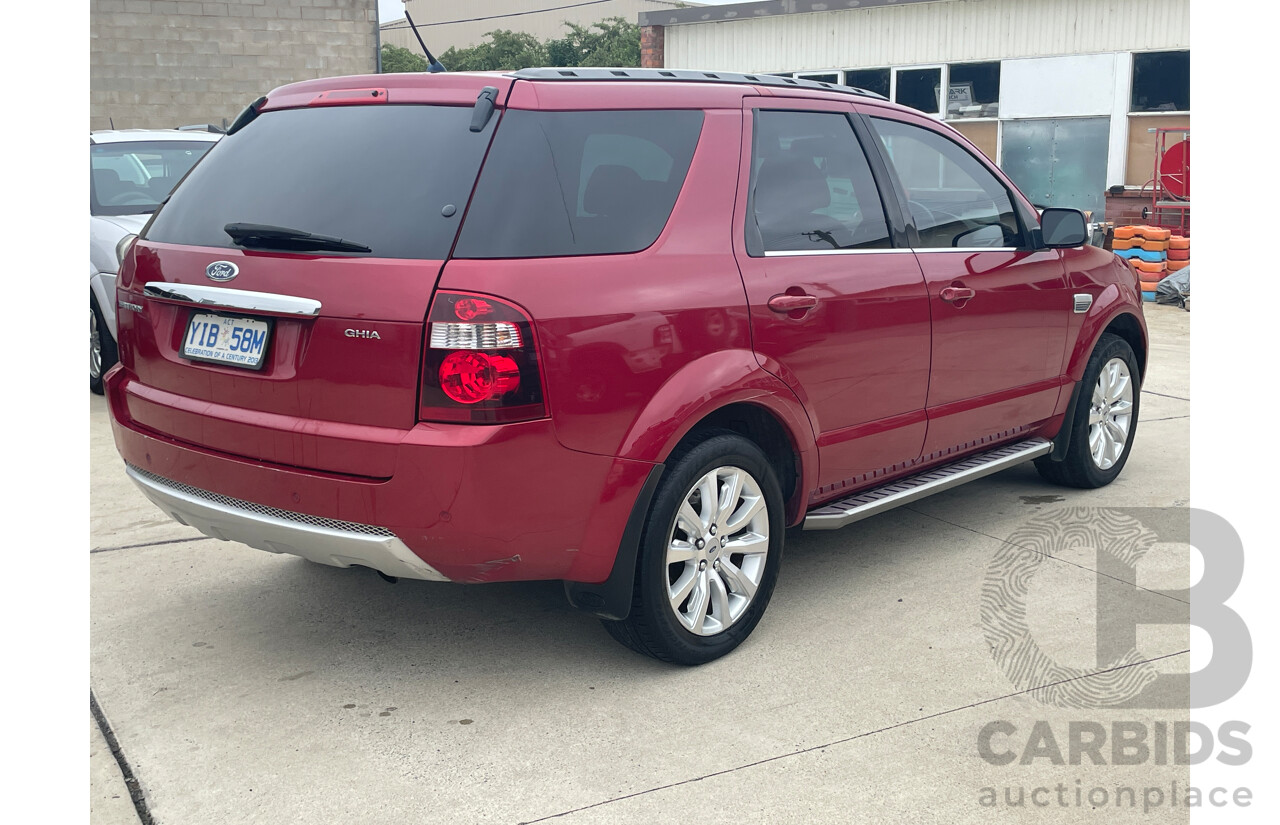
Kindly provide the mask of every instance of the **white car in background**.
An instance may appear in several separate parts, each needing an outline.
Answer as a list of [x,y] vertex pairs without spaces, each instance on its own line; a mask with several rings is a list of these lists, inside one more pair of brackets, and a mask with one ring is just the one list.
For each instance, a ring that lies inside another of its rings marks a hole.
[[118,267],[117,246],[124,237],[138,232],[179,181],[222,135],[214,132],[195,130],[134,130],[91,131],[91,196],[90,201],[91,223],[90,271],[91,277],[90,390],[102,394],[102,375],[117,361],[115,284]]

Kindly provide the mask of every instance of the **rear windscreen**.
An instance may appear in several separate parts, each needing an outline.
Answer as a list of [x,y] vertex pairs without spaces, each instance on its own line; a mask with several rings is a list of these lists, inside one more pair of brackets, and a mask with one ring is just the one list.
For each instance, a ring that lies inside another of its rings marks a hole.
[[662,231],[682,187],[703,124],[700,110],[545,112],[511,110],[505,114],[482,173],[455,254],[461,258],[524,258],[636,252],[649,247]]
[[370,257],[446,259],[498,117],[491,118],[483,132],[470,132],[472,107],[383,105],[337,106],[265,112],[237,133],[224,137],[178,188],[160,210],[144,236],[149,240],[173,244],[234,248],[224,228],[229,223],[263,224],[340,238],[370,247]]

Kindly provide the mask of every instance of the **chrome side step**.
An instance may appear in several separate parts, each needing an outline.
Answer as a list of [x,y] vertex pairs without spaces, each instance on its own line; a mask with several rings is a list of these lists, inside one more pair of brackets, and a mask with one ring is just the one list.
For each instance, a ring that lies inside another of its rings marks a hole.
[[941,467],[824,505],[809,512],[804,521],[804,530],[825,530],[836,529],[888,510],[907,504],[1047,454],[1052,451],[1053,443],[1040,437],[1011,444],[966,458],[954,464]]

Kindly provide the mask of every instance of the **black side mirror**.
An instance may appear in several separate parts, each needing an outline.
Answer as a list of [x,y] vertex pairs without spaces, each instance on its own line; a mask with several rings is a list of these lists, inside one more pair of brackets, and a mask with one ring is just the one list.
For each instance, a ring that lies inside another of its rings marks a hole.
[[1041,216],[1041,232],[1044,245],[1049,248],[1068,248],[1081,246],[1087,242],[1087,225],[1083,213],[1076,209],[1057,207],[1049,207],[1044,210]]

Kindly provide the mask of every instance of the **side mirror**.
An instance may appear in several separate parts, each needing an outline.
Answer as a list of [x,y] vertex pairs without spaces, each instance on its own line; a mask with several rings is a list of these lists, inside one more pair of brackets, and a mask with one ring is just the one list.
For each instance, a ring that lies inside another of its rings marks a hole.
[[1044,245],[1049,248],[1068,248],[1081,246],[1087,242],[1087,225],[1083,213],[1076,209],[1057,207],[1044,208],[1041,218],[1041,232]]

